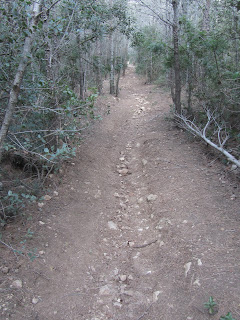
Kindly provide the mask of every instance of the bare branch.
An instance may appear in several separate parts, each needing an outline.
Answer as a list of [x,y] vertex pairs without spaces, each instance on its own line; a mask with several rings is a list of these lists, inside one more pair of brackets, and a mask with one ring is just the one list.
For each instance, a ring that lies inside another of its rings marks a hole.
[[218,137],[218,144],[215,143],[208,138],[206,136],[206,132],[211,122],[213,121],[217,123],[216,120],[210,112],[208,109],[207,112],[208,120],[205,126],[202,130],[192,121],[191,121],[184,116],[179,114],[175,114],[177,121],[180,125],[180,126],[188,131],[193,134],[198,136],[206,142],[206,143],[220,152],[231,162],[235,164],[236,166],[240,168],[240,160],[239,160],[231,154],[225,149],[223,147],[228,139],[229,137],[227,133],[225,137],[222,142],[221,133],[222,128],[218,123],[218,133],[217,131]]

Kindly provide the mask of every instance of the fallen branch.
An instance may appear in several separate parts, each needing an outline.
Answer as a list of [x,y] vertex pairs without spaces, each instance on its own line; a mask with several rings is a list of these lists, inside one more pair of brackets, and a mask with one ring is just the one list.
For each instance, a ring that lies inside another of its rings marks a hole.
[[[209,145],[223,154],[229,161],[233,163],[238,167],[240,168],[240,161],[225,149],[224,150],[224,145],[225,145],[229,137],[225,130],[224,132],[224,136],[222,133],[223,129],[212,114],[211,114],[209,110],[206,111],[208,119],[208,120],[204,128],[200,129],[195,123],[184,116],[179,114],[175,114],[177,121],[183,129],[185,129],[191,133],[195,136],[199,136],[202,139]],[[216,124],[218,128],[217,130],[218,144],[212,141],[208,138],[206,137],[206,133],[211,123],[215,123]]]
[[143,248],[148,246],[152,244],[157,242],[157,240],[152,240],[154,241],[151,241],[147,243],[146,244],[133,246],[132,248]]

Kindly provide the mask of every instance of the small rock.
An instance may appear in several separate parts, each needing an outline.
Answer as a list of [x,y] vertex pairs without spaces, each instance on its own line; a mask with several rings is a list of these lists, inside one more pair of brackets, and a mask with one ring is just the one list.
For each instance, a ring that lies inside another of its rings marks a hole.
[[136,146],[138,148],[142,145],[139,143],[137,143]]
[[112,304],[116,307],[117,307],[121,308],[122,306],[123,305],[119,302],[115,302]]
[[34,297],[32,300],[33,305],[34,304],[37,304],[39,302],[39,298]]
[[119,277],[121,282],[122,281],[123,282],[127,280],[127,276],[125,275],[120,275]]
[[231,194],[233,195],[229,198],[232,200],[235,200],[236,199],[236,195],[235,194]]
[[231,167],[231,171],[233,171],[237,169],[238,168],[237,165],[233,164]]
[[44,200],[48,201],[52,199],[52,197],[48,195],[46,195],[42,198],[44,198]]
[[128,174],[129,174],[129,170],[126,168],[125,168],[118,170],[118,172],[119,174],[124,176]]
[[192,262],[189,262],[184,265],[185,273],[185,277],[187,277],[187,275],[191,267]]
[[118,228],[116,224],[112,221],[108,221],[108,227],[113,230],[117,230]]
[[147,196],[147,200],[148,202],[155,201],[157,199],[157,195],[151,194]]
[[39,221],[40,226],[41,225],[45,225],[45,222],[41,221]]
[[131,241],[128,242],[129,247],[133,247],[135,243]]
[[39,202],[38,205],[39,208],[41,208],[45,205],[44,204],[43,202]]
[[56,196],[60,195],[59,194],[57,191],[55,191],[52,193]]
[[40,251],[39,252],[40,255],[44,255],[45,253],[46,252],[42,250]]
[[144,159],[142,159],[142,163],[144,167],[146,165],[148,161]]
[[118,268],[115,268],[113,272],[115,276],[118,275],[119,271]]
[[198,266],[202,266],[202,262],[201,259],[198,259]]
[[200,287],[201,286],[200,281],[201,280],[197,279],[193,282],[193,285],[196,285]]
[[138,199],[137,202],[140,204],[144,201],[142,197]]
[[153,302],[156,302],[158,299],[159,294],[163,293],[161,292],[163,291],[155,291],[153,294]]
[[23,286],[22,280],[16,280],[14,281],[13,281],[11,286],[18,289],[22,288]]
[[133,276],[131,275],[129,275],[128,278],[129,280],[133,280]]
[[114,194],[114,197],[119,198],[121,197],[116,191]]

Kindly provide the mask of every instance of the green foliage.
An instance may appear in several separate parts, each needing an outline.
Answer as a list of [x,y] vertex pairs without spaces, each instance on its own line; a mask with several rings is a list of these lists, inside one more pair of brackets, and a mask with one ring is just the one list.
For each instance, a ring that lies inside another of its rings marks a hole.
[[136,66],[136,70],[139,74],[143,74],[147,76],[147,81],[151,82],[157,79],[159,74],[162,69],[162,61],[166,48],[166,46],[159,35],[157,28],[153,27],[145,27],[140,31],[136,31],[138,32],[133,33],[132,40],[132,46],[136,49],[137,55],[135,60]]
[[27,202],[35,202],[37,198],[34,195],[14,192],[10,189],[7,194],[2,199],[2,207],[0,213],[1,225],[4,226],[8,219],[12,218],[18,215],[24,209]]
[[[82,130],[88,127],[91,122],[99,118],[96,109],[96,100],[98,96],[98,90],[101,86],[102,77],[108,73],[109,59],[109,45],[105,42],[114,31],[118,37],[128,37],[132,29],[132,21],[128,15],[126,1],[114,1],[112,6],[104,0],[92,1],[83,1],[65,0],[61,1],[54,6],[52,1],[46,0],[34,31],[31,54],[27,58],[29,63],[26,69],[18,98],[17,108],[13,116],[4,147],[5,151],[5,160],[9,159],[28,176],[36,177],[37,181],[32,193],[23,194],[10,185],[1,194],[3,201],[3,208],[0,214],[1,223],[5,224],[8,219],[14,217],[23,210],[26,202],[35,200],[35,196],[45,176],[52,171],[58,170],[62,162],[76,156],[76,145],[81,139]],[[25,39],[32,31],[30,27],[32,1],[26,0],[7,1],[0,0],[0,88],[0,100],[1,104],[0,117],[1,123],[8,105],[9,93],[21,58]],[[120,60],[115,59],[115,67],[116,71],[122,68],[126,60],[125,52],[119,50]],[[79,85],[81,90],[79,94]]]
[[235,320],[232,316],[231,312],[228,312],[226,316],[222,316],[221,315],[220,320]]
[[214,314],[216,305],[217,305],[212,296],[210,296],[208,301],[205,303],[204,302],[204,307],[207,308],[210,315]]

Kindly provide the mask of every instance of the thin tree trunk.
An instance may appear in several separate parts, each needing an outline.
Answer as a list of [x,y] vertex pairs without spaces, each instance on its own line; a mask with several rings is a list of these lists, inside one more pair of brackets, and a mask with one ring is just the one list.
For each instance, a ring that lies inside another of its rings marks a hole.
[[99,39],[96,43],[96,49],[97,61],[95,62],[96,64],[96,82],[99,95],[100,94],[102,94],[102,86],[103,88],[102,80],[101,63],[101,56],[102,56],[100,43]]
[[235,35],[234,40],[235,52],[235,60],[236,70],[238,70],[239,66],[239,48],[238,31],[238,14],[235,8],[233,8],[233,20],[234,18],[233,24],[234,24],[233,26]]
[[210,16],[211,4],[211,0],[206,0],[206,3],[205,8],[203,14],[204,12],[203,23],[203,28],[208,34],[210,30]]
[[173,30],[173,37],[174,57],[174,74],[175,88],[174,97],[175,111],[179,114],[181,114],[181,79],[180,68],[179,47],[179,33],[178,29],[179,19],[178,9],[179,5],[179,0],[174,0],[172,1],[173,13],[174,13],[172,30]]
[[111,31],[110,38],[110,94],[114,94],[115,92],[114,69],[114,46],[113,35]]
[[15,77],[10,93],[10,97],[3,122],[1,126],[0,135],[0,163],[2,159],[4,142],[7,135],[12,118],[17,104],[21,86],[26,68],[29,62],[29,56],[31,52],[32,44],[33,39],[35,34],[35,28],[37,25],[41,7],[42,1],[33,1],[31,12],[30,30],[29,34],[25,39],[23,50],[21,58]]

